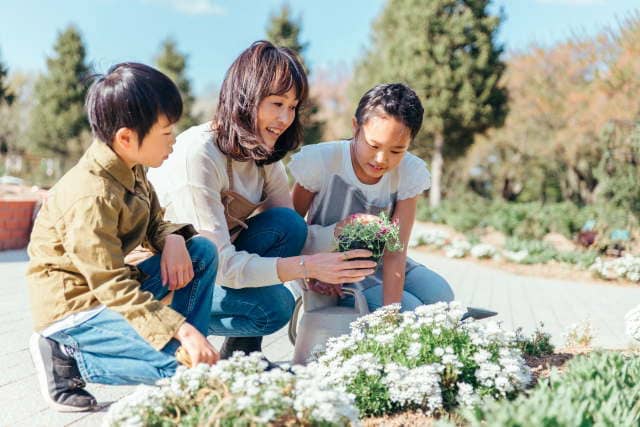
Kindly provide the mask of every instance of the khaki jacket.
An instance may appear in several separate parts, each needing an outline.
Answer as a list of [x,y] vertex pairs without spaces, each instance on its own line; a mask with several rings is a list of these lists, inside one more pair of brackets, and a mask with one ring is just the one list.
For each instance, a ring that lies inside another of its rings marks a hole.
[[165,346],[185,320],[183,316],[155,299],[151,293],[140,290],[141,273],[136,267],[125,264],[124,257],[141,243],[158,252],[162,251],[166,235],[179,233],[187,239],[197,234],[191,225],[175,224],[163,220],[163,213],[152,186],[147,180],[142,165],[131,169],[104,143],[95,141],[80,160],[51,190],[35,221],[28,250],[30,259],[27,273],[34,327],[38,331],[70,314],[92,308],[101,304],[121,314],[143,338],[158,350]]

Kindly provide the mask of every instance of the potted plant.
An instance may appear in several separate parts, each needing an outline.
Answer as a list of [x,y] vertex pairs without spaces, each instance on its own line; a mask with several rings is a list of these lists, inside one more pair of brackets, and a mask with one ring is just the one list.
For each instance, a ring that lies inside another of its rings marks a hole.
[[355,249],[365,249],[370,250],[373,254],[371,258],[374,262],[379,262],[385,250],[392,252],[398,251],[403,248],[400,238],[398,223],[390,221],[386,214],[382,213],[377,218],[372,220],[371,217],[361,217],[356,214],[352,216],[351,221],[343,227],[337,238],[338,251],[343,252]]

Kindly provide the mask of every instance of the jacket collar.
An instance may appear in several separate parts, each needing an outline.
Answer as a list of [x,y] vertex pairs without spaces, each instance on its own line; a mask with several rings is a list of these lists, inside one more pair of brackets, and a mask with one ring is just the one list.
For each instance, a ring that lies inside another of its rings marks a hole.
[[134,171],[126,165],[124,161],[105,143],[95,139],[87,151],[87,153],[92,160],[126,188],[130,193],[134,191],[135,178]]

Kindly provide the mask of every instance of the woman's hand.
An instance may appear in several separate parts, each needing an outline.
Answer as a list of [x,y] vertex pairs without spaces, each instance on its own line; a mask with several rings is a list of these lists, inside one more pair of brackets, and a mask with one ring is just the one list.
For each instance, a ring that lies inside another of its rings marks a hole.
[[305,264],[307,271],[307,277],[331,284],[339,284],[356,282],[362,280],[367,276],[374,273],[377,265],[374,261],[364,259],[358,260],[351,260],[354,258],[367,258],[373,256],[369,250],[359,249],[343,252],[319,253],[305,256]]
[[342,284],[331,284],[322,282],[315,279],[310,279],[306,282],[309,290],[313,291],[320,294],[330,296],[337,296],[342,297],[344,294],[342,288]]
[[170,291],[181,289],[189,283],[194,277],[193,265],[183,237],[175,234],[171,234],[166,237],[164,248],[161,257],[161,276],[163,285],[168,285]]

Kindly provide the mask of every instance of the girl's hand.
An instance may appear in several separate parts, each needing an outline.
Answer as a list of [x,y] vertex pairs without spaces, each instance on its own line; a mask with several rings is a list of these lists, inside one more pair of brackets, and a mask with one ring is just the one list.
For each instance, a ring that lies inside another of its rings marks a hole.
[[170,291],[178,290],[185,286],[193,279],[194,275],[192,262],[190,257],[183,236],[172,234],[166,237],[164,248],[161,257],[161,276],[163,285],[168,285]]
[[308,277],[324,282],[332,284],[352,283],[362,280],[367,276],[374,273],[377,264],[370,260],[351,260],[354,258],[366,258],[371,257],[372,253],[368,250],[360,249],[343,252],[320,253],[312,255],[305,256]]
[[310,290],[323,295],[332,296],[337,296],[341,297],[344,295],[342,289],[342,284],[331,284],[322,282],[315,279],[311,279],[307,281],[307,285]]

